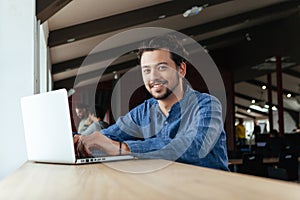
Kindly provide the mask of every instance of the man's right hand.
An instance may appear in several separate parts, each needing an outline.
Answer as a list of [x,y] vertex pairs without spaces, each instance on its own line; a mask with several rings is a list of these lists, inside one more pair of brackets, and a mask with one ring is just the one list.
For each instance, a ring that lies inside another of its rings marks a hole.
[[73,137],[73,139],[74,147],[76,158],[78,154],[77,149],[78,144],[80,135],[79,134],[75,134]]
[[[74,138],[74,144],[76,155],[78,158],[87,157],[91,157],[92,155],[92,150],[97,150],[105,153],[108,155],[119,155],[120,151],[120,143],[117,141],[112,140],[101,133],[99,132],[94,132],[93,134],[85,136],[86,135],[75,136],[79,138]],[[122,154],[126,154],[130,153],[130,151],[128,147],[125,143],[123,143],[122,148]]]

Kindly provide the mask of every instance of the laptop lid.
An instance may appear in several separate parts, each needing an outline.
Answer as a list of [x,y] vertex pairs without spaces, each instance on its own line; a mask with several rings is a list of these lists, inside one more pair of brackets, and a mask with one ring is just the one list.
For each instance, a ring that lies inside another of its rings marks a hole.
[[67,91],[64,89],[53,91],[21,98],[21,103],[26,144],[28,159],[29,160],[41,162],[64,163],[74,164],[76,160],[74,148],[72,134],[71,121],[69,111],[69,107],[67,95]]

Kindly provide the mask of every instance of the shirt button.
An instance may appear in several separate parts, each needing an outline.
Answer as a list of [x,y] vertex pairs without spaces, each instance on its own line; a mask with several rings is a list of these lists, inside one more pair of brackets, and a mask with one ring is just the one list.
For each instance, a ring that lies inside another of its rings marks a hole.
[[163,123],[166,125],[169,123],[166,121]]

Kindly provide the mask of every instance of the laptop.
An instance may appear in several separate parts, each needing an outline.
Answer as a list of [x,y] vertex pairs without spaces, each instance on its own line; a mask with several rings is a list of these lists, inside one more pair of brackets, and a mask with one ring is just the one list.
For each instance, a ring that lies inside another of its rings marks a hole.
[[113,161],[133,159],[136,157],[130,155],[121,155],[115,156],[101,155],[98,157],[77,159],[75,155],[70,115],[67,92],[65,89],[61,89],[45,93],[38,94],[21,98],[21,104],[26,144],[28,160],[39,162],[70,164],[78,164]]

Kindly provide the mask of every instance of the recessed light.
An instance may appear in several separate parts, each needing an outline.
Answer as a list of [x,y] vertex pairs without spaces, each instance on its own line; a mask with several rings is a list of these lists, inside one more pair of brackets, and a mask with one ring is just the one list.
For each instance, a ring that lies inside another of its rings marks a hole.
[[245,36],[247,41],[251,41],[252,39],[249,33],[246,33]]
[[67,40],[68,43],[73,42],[77,39],[74,38],[71,38]]
[[287,96],[287,98],[291,98],[292,95],[289,93],[285,96]]
[[162,19],[166,18],[166,15],[160,15],[158,18],[158,19]]
[[264,90],[267,88],[266,85],[264,85],[261,87],[263,91]]

